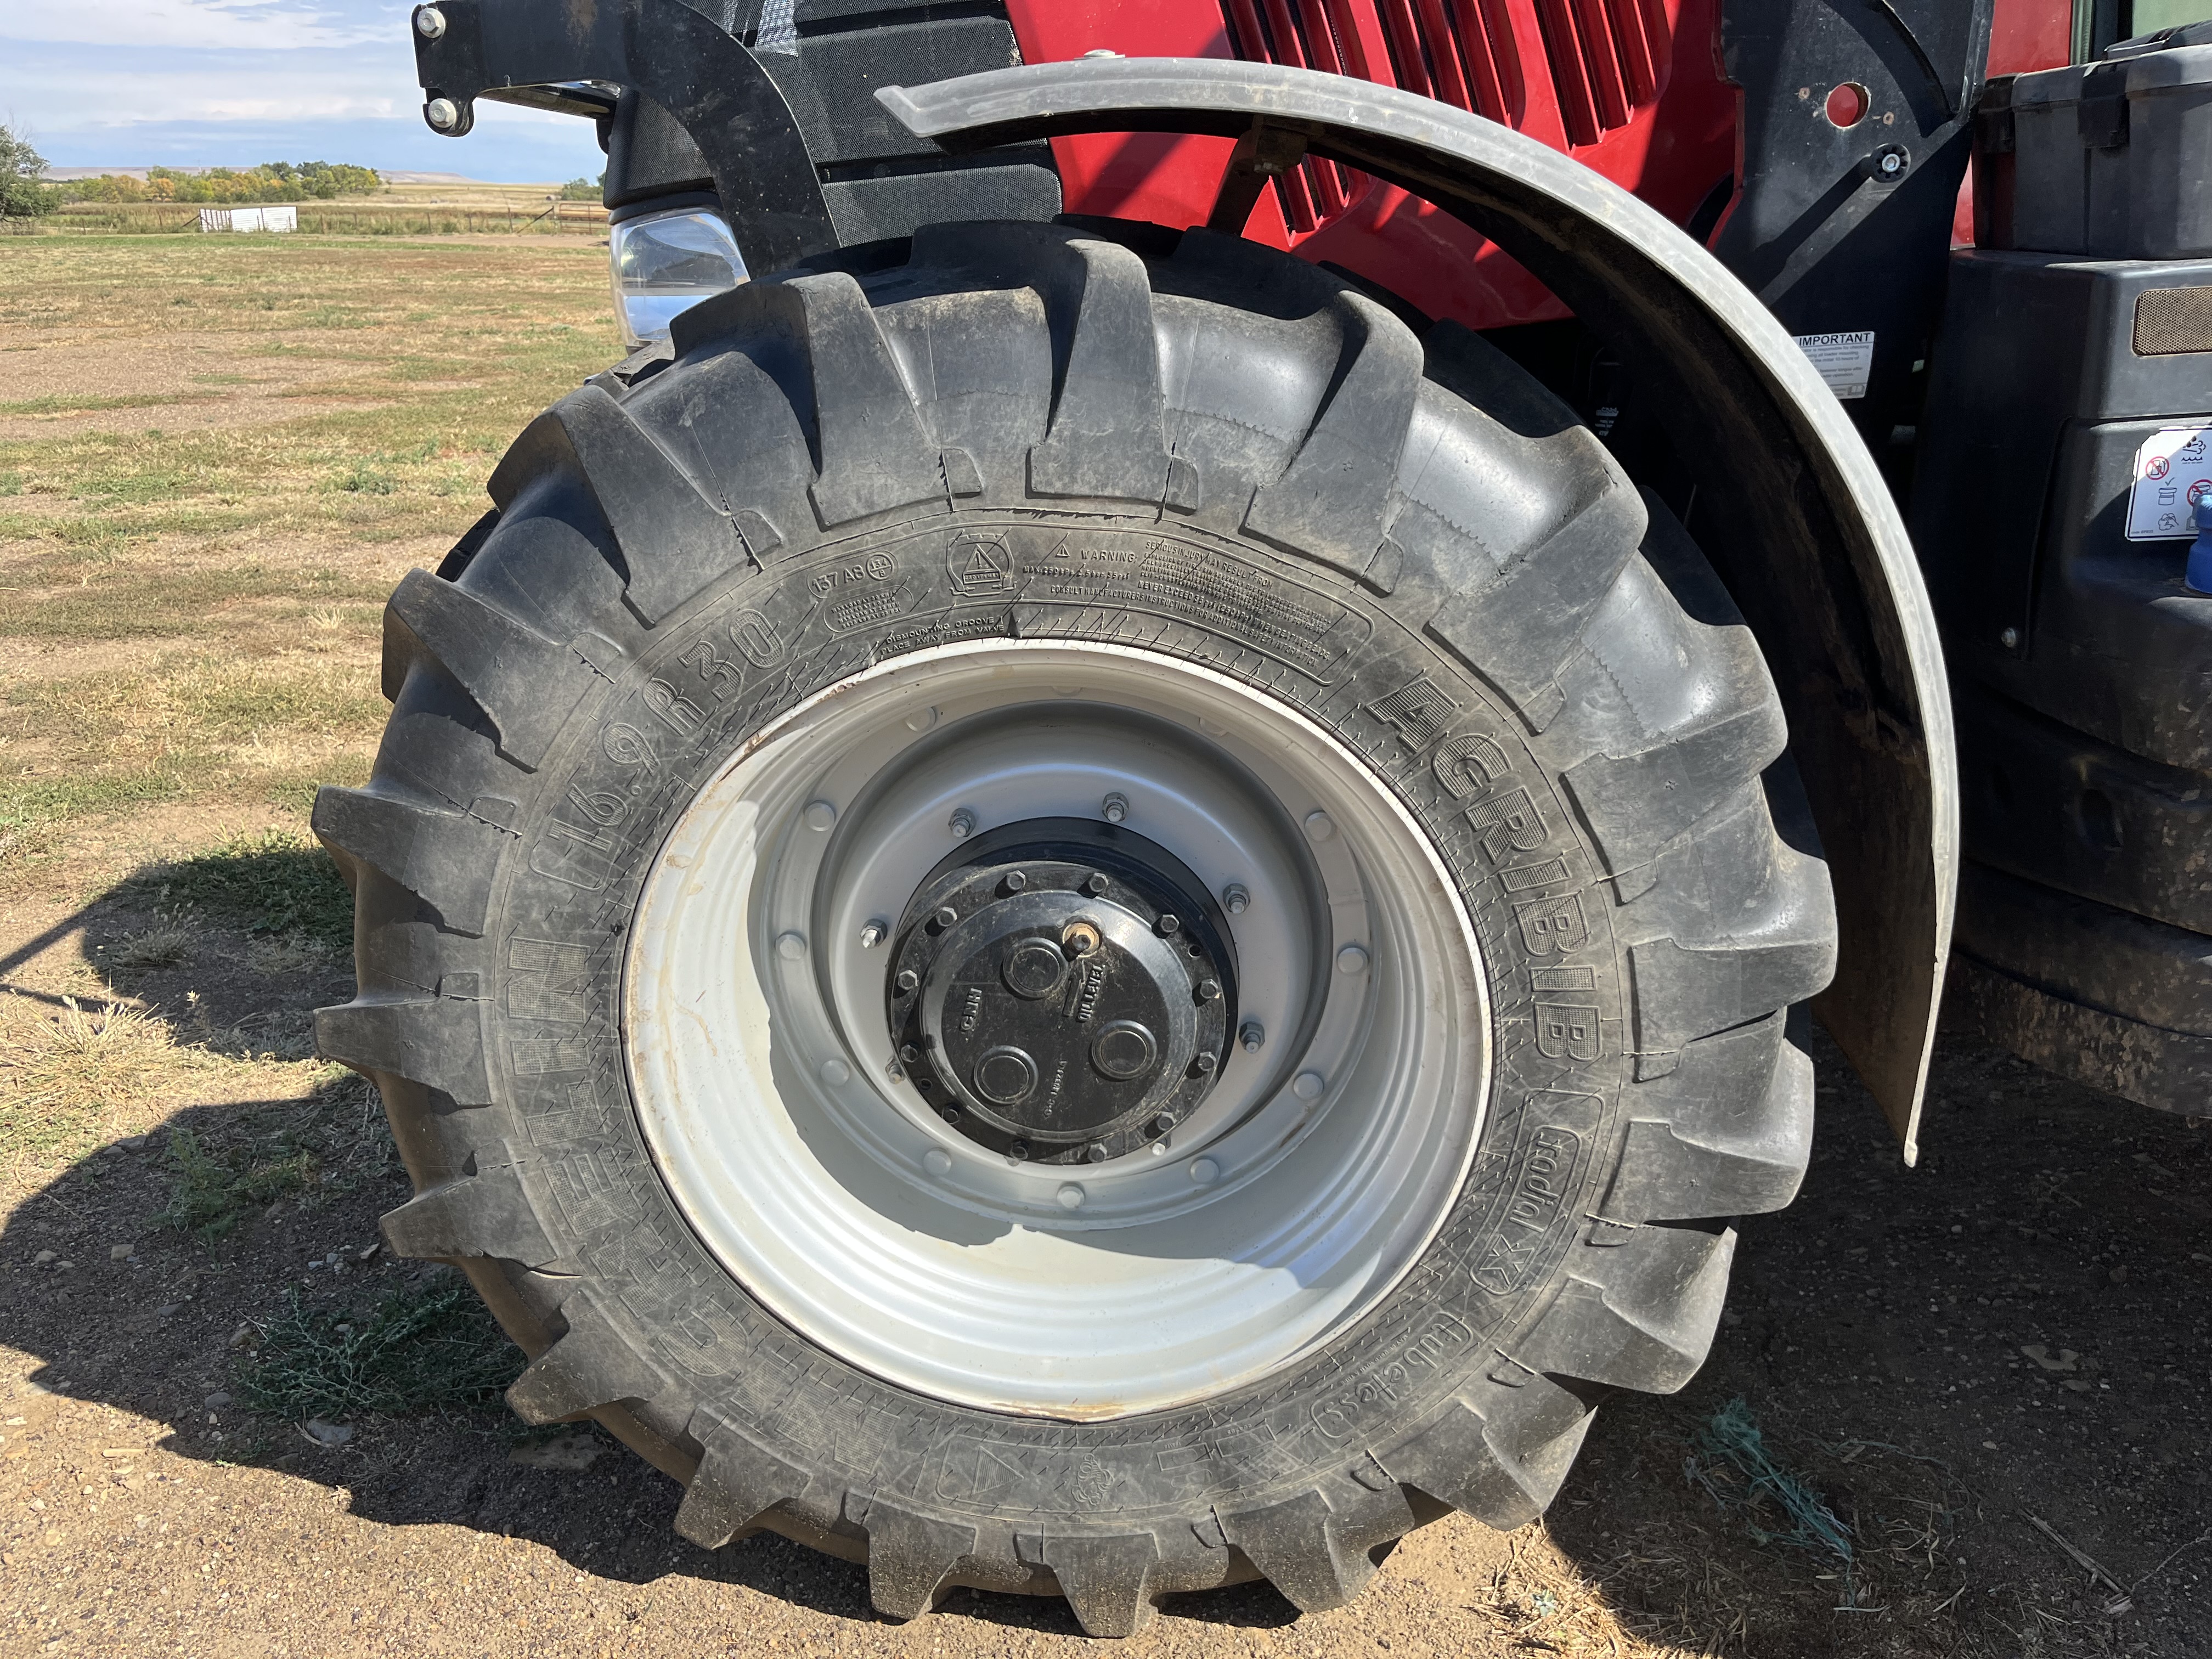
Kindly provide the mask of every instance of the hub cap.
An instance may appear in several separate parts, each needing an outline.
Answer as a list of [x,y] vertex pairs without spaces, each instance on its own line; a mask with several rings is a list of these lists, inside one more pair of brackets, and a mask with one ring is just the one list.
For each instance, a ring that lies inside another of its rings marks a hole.
[[809,1340],[877,1375],[944,1401],[1073,1419],[1109,1418],[1205,1399],[1294,1363],[1362,1317],[1419,1258],[1467,1179],[1487,1088],[1488,1022],[1475,943],[1453,884],[1419,829],[1374,773],[1294,709],[1194,665],[1115,647],[994,640],[902,656],[796,708],[741,750],[684,811],[647,882],[633,929],[624,988],[626,1060],[645,1138],[673,1198],[704,1243],[753,1295]]
[[916,1091],[939,1103],[942,1119],[975,1144],[1015,1158],[1048,1163],[1101,1163],[1133,1152],[1170,1131],[1204,1099],[1226,1057],[1235,1006],[1233,957],[1218,909],[1192,872],[1157,843],[1126,830],[1073,820],[1042,820],[1012,825],[932,872],[908,904],[888,981],[888,1024]]

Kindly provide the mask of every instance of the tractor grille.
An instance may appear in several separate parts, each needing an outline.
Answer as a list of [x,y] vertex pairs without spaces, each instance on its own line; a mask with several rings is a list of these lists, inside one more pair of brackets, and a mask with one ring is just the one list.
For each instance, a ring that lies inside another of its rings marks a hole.
[[[1237,58],[1355,76],[1426,96],[1516,127],[1525,125],[1529,98],[1509,0],[1220,0]],[[1568,145],[1592,144],[1656,100],[1666,68],[1670,40],[1662,0],[1518,0],[1532,9],[1540,38],[1547,91]],[[1294,232],[1309,232],[1344,209],[1364,188],[1364,177],[1329,161],[1310,158],[1284,183],[1285,209]]]

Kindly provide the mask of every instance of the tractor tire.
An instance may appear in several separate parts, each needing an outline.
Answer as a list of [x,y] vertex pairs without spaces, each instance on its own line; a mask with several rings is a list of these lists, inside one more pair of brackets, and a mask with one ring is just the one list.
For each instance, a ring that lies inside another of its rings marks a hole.
[[1168,1595],[1265,1575],[1301,1610],[1343,1604],[1403,1533],[1454,1508],[1506,1529],[1543,1512],[1608,1389],[1678,1390],[1702,1364],[1720,1314],[1739,1215],[1787,1205],[1808,1155],[1813,1075],[1784,1019],[1832,975],[1836,927],[1824,864],[1777,833],[1786,729],[1759,651],[1685,532],[1550,393],[1473,332],[1413,323],[1352,284],[1285,254],[1204,232],[1071,221],[940,226],[744,286],[679,318],[673,345],[596,378],[535,421],[493,474],[490,513],[434,574],[411,572],[387,609],[383,685],[395,708],[368,785],[322,793],[314,823],[356,893],[357,1000],[319,1014],[319,1046],[378,1086],[418,1196],[384,1219],[395,1253],[459,1263],[531,1361],[507,1398],[527,1422],[595,1419],[686,1486],[676,1529],[709,1549],[766,1528],[866,1565],[875,1607],[911,1618],[952,1587],[1064,1595],[1090,1633],[1128,1634]]

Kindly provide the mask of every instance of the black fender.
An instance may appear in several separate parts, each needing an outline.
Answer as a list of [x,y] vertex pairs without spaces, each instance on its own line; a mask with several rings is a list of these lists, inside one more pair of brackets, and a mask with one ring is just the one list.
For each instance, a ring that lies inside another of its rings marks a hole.
[[1840,404],[1778,320],[1718,260],[1664,216],[1591,170],[1511,129],[1420,96],[1315,71],[1218,60],[1103,58],[1012,68],[876,94],[911,131],[956,150],[1085,131],[1156,131],[1238,137],[1212,223],[1238,230],[1267,173],[1310,151],[1396,185],[1460,218],[1528,268],[1606,342],[1698,436],[1676,449],[1701,457],[1697,484],[1726,506],[1699,516],[1698,538],[1762,646],[1784,699],[1795,754],[1834,881],[1841,945],[1838,977],[1814,1006],[1882,1107],[1912,1160],[1951,933],[1959,862],[1958,791],[1952,714],[1935,619],[1905,528],[1873,459]]

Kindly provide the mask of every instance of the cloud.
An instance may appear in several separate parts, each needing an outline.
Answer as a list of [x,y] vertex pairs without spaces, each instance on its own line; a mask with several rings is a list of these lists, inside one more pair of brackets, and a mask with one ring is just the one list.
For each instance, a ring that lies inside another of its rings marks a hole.
[[121,42],[140,48],[262,52],[343,48],[388,40],[404,41],[408,8],[356,3],[343,9],[276,0],[11,0],[0,27],[0,40],[112,46]]

